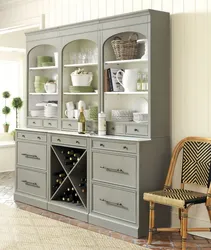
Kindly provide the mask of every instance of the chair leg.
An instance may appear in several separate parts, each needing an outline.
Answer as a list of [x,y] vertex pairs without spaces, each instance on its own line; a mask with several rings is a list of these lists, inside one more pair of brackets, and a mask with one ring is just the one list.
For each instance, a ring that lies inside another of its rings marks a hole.
[[149,207],[149,229],[148,240],[147,244],[151,244],[152,240],[152,236],[154,225],[154,202],[150,202]]
[[206,206],[208,213],[210,221],[211,221],[211,206]]
[[181,228],[182,232],[182,250],[186,250],[186,247],[187,233],[188,217],[188,209],[184,209],[182,212],[182,230]]
[[180,227],[180,234],[182,238],[182,217],[181,212],[182,214],[182,209],[179,208],[179,213]]

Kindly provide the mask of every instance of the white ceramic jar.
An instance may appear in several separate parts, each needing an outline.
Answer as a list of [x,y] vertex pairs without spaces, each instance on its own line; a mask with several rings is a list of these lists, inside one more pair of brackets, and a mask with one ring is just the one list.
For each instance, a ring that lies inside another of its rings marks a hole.
[[106,114],[102,112],[100,113],[98,113],[98,135],[102,135],[100,136],[106,135]]

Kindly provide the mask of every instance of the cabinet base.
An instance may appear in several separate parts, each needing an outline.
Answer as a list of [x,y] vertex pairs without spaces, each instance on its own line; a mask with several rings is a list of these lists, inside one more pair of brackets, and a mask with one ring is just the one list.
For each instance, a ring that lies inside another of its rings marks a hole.
[[88,222],[88,213],[84,207],[80,207],[72,206],[63,205],[62,202],[56,201],[52,201],[48,202],[48,210],[52,212],[53,212],[70,217],[77,219],[81,221]]
[[117,221],[107,218],[103,217],[93,213],[89,214],[89,223],[92,224],[99,226],[116,231],[117,232],[131,236],[137,238],[139,237],[139,232],[137,225],[128,224],[123,222]]
[[25,203],[29,205],[30,205],[44,209],[47,209],[47,201],[43,200],[33,196],[29,196],[29,195],[18,192],[15,192],[14,195],[14,200],[20,202]]

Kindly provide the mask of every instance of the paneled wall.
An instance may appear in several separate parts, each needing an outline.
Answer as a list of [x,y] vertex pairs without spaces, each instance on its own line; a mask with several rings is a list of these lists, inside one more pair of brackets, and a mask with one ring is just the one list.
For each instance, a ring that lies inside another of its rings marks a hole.
[[[0,28],[23,24],[30,24],[38,20],[41,14],[45,14],[46,18],[46,27],[50,27],[109,16],[134,11],[146,9],[153,9],[171,12],[171,41],[172,55],[171,66],[172,80],[171,78],[172,89],[171,93],[172,99],[172,120],[172,147],[182,138],[189,135],[211,137],[211,39],[211,1],[207,0],[32,0],[30,1],[24,0],[28,3],[15,5],[10,9],[4,9],[1,13]],[[199,207],[192,210],[190,223],[201,225],[203,223],[210,225],[205,207]],[[179,178],[175,178],[175,186],[177,186]],[[178,169],[175,174],[179,176],[180,171]]]

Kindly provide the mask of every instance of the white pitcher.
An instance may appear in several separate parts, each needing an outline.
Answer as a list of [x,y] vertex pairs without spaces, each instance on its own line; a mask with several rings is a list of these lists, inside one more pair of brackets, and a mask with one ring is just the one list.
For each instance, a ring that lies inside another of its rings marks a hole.
[[[138,69],[125,69],[125,72],[122,70],[117,71],[116,76],[117,81],[124,87],[124,91],[127,92],[136,92],[137,90],[138,71]],[[120,72],[123,76],[122,79],[122,83],[119,79],[119,76]]]
[[44,88],[47,93],[55,93],[57,90],[57,86],[55,82],[47,82],[46,84],[45,82]]

